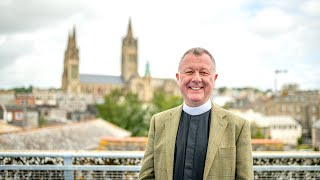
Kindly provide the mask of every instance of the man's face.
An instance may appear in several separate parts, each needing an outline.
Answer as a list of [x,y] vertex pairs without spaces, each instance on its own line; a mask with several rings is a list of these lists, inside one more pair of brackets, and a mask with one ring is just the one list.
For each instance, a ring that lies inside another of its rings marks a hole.
[[212,61],[208,55],[204,53],[199,56],[194,55],[192,53],[188,54],[181,60],[178,73],[176,73],[176,77],[178,86],[186,104],[191,107],[196,107],[202,105],[207,102],[211,95],[214,87],[215,81],[217,78],[218,74],[215,73]]

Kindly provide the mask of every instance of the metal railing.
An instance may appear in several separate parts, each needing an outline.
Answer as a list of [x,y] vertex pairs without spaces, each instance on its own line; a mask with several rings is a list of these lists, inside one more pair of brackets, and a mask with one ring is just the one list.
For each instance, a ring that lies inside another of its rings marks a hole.
[[[19,151],[2,151],[0,154],[0,180],[5,179],[30,179],[34,180],[41,179],[50,179],[54,180],[61,179],[71,180],[90,179],[138,179],[138,176],[143,156],[143,152],[121,151],[66,151],[62,152],[52,151],[29,151],[25,152]],[[253,154],[254,160],[254,179],[320,179],[320,153],[298,152],[256,152]]]

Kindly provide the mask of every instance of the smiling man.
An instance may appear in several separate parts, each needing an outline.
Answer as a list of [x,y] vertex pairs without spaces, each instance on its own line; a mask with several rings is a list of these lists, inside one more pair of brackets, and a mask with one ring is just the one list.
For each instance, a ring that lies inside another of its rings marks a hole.
[[177,107],[154,115],[151,119],[147,145],[140,174],[138,179],[189,180],[214,179],[253,179],[252,153],[249,122],[219,107],[210,100],[211,95],[217,78],[215,61],[210,52],[202,48],[192,48],[183,55],[180,61],[178,71],[176,75],[177,83],[184,100],[183,104]]

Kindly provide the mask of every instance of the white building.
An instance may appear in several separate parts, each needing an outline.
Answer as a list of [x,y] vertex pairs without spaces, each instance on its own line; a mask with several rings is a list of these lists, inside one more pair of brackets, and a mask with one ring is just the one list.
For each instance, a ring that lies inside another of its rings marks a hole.
[[275,116],[265,116],[259,113],[257,113],[251,110],[249,110],[245,112],[235,111],[234,112],[240,116],[250,121],[250,123],[256,123],[256,125],[263,129],[268,129],[268,133],[266,134],[271,138],[269,139],[280,140],[285,144],[290,145],[297,145],[297,141],[302,135],[302,126],[294,119],[290,116],[281,115]]
[[267,122],[269,123],[270,131],[270,135],[271,139],[275,139],[282,140],[284,144],[291,145],[297,145],[298,140],[302,135],[302,126],[295,120],[290,116],[282,116],[278,115],[280,116],[264,116],[258,121]]
[[40,105],[45,105],[56,106],[57,104],[57,92],[59,91],[52,89],[35,89],[35,87],[32,91],[32,93],[35,99],[35,104],[39,106]]

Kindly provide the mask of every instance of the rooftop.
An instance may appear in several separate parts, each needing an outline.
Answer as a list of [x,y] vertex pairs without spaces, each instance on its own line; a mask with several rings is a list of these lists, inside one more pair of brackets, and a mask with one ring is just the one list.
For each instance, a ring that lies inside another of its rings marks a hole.
[[96,149],[99,143],[101,137],[107,136],[120,137],[129,137],[131,133],[117,126],[102,119],[96,119],[80,122],[71,123],[66,125],[60,125],[34,129],[17,131],[10,133],[0,134],[0,149],[7,150],[85,150]]
[[121,76],[117,76],[103,75],[94,75],[84,74],[80,74],[80,82],[83,83],[101,84],[124,84],[124,82]]

